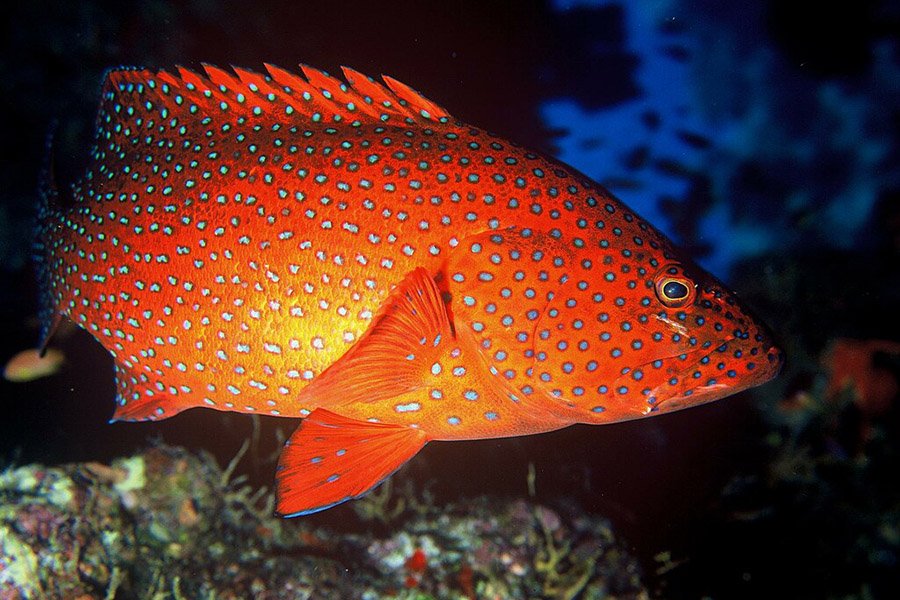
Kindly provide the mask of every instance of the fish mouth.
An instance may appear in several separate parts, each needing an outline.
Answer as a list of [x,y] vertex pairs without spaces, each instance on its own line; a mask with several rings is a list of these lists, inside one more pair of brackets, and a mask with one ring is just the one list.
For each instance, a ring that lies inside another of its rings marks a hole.
[[[694,372],[709,371],[709,366],[714,363],[713,359],[727,356],[726,351],[735,343],[735,338],[731,336],[724,340],[711,351],[699,349],[686,353],[687,356],[696,355],[697,359],[685,365],[677,375],[678,381],[674,386],[667,380],[651,390],[643,414],[670,412],[714,401],[765,383],[777,376],[781,369],[784,361],[784,354],[778,347],[766,340],[761,344],[752,347],[761,350],[755,353],[747,352],[754,360],[745,359],[735,367],[740,367],[740,374],[734,377],[713,378],[709,375],[698,378],[703,382],[691,387],[684,387],[684,379]],[[670,356],[671,359],[681,354]]]

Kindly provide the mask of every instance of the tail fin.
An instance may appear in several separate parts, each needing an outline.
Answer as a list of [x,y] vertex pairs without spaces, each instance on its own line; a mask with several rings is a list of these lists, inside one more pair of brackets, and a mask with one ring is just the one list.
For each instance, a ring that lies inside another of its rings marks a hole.
[[48,134],[47,149],[39,180],[39,200],[36,218],[35,234],[32,249],[32,257],[35,263],[39,286],[39,316],[41,325],[39,350],[43,357],[50,339],[57,328],[62,318],[57,309],[57,298],[53,291],[54,287],[52,279],[55,271],[51,262],[52,247],[54,235],[61,227],[62,212],[59,207],[58,194],[53,175],[53,162],[52,143],[56,124],[52,123]]

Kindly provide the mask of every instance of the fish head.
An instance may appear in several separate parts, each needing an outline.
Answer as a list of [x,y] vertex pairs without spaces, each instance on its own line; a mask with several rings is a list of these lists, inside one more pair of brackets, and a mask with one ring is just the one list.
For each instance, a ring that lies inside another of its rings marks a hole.
[[674,252],[665,251],[655,256],[630,254],[630,260],[605,260],[599,279],[570,279],[545,309],[534,335],[534,376],[544,391],[578,410],[586,422],[612,422],[677,410],[719,399],[767,381],[779,373],[783,358],[768,331],[721,282],[688,261],[673,260]]
[[[778,375],[783,363],[783,354],[777,347],[768,328],[741,303],[735,294],[714,277],[696,266],[668,261],[645,281],[645,287],[652,291],[650,310],[635,320],[637,329],[660,345],[643,355],[637,350],[634,359],[637,366],[627,373],[620,374],[613,387],[613,393],[619,400],[637,404],[636,408],[645,413],[669,412],[713,401],[766,382]],[[639,399],[628,392],[626,381],[638,383],[634,375],[640,371]]]

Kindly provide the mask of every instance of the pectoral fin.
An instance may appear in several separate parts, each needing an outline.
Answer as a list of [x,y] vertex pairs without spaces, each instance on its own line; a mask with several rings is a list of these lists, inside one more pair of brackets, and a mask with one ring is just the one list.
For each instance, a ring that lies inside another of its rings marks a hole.
[[395,289],[364,336],[342,357],[301,392],[299,402],[334,408],[359,403],[371,404],[399,396],[422,387],[431,367],[444,351],[442,343],[453,337],[450,321],[438,287],[425,269],[416,268]]
[[455,329],[441,291],[433,277],[423,268],[414,270],[395,288],[369,329],[348,352],[302,390],[298,400],[300,404],[319,406],[362,421],[373,419],[421,428],[432,439],[475,439],[529,434],[558,428],[573,423],[572,411],[554,399],[547,401],[542,395],[521,393],[506,382],[497,369],[486,365],[482,350],[472,339],[472,331]]

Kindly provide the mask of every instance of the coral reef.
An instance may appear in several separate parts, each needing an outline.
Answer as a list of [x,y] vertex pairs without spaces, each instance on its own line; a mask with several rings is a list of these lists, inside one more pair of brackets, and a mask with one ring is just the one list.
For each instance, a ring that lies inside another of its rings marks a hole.
[[301,519],[283,520],[274,517],[267,489],[255,490],[231,475],[238,457],[223,471],[210,456],[158,444],[140,455],[114,460],[112,464],[84,463],[51,468],[34,465],[6,469],[0,476],[0,597],[4,600],[34,599],[193,598],[454,598],[647,598],[637,563],[617,541],[607,521],[569,511],[558,511],[522,500],[501,503],[482,497],[464,505],[428,505],[427,493],[414,494],[412,485],[386,486],[358,504],[356,530],[338,533]]

